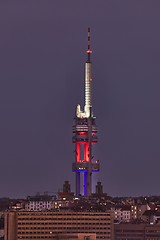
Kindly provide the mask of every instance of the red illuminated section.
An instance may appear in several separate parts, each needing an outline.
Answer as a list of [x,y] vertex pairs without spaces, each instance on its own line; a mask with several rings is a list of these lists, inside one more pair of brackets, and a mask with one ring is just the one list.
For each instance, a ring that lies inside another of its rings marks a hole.
[[77,141],[79,138],[79,140],[80,141],[74,142],[76,144],[75,149],[76,147],[76,162],[88,162],[89,160],[89,144],[88,142],[82,141],[80,140],[82,138],[80,138],[81,136],[85,137],[86,135],[86,133],[82,132],[81,132],[77,134],[79,135],[78,136]]
[[92,150],[91,152],[92,145],[97,143],[98,142],[97,137],[97,128],[95,124],[94,119],[93,120],[92,130],[91,135],[91,140],[89,137],[89,132],[87,119],[78,119],[78,117],[76,123],[73,127],[73,131],[74,135],[72,138],[72,141],[75,145],[75,153],[76,151],[75,158],[75,162],[79,163],[83,162],[87,162],[91,161],[92,157],[91,155],[90,157]]
[[[89,135],[87,119],[77,119],[77,121],[76,125],[73,126],[73,131],[74,135],[72,139],[72,141],[75,145],[75,153],[76,151],[75,158],[75,162],[77,163],[90,162],[92,158],[92,156],[90,157],[92,145],[97,143],[97,129],[95,125],[93,124],[92,128],[91,139],[89,139]],[[82,130],[85,129],[85,131]],[[90,143],[91,140],[91,145]]]
[[76,162],[81,162],[80,155],[81,157],[80,150],[80,143],[77,143],[76,146]]

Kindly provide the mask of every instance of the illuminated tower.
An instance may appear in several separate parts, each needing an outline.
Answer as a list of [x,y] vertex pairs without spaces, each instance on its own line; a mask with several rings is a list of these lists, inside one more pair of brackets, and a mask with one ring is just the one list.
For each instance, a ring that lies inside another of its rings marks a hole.
[[[85,64],[85,101],[84,108],[82,111],[80,105],[77,105],[76,109],[75,120],[73,127],[73,131],[74,135],[72,139],[75,146],[75,161],[72,165],[72,169],[76,176],[76,195],[81,194],[85,196],[90,196],[92,192],[92,172],[96,172],[99,171],[99,161],[93,161],[92,150],[92,145],[97,143],[97,128],[95,124],[95,117],[93,116],[92,105],[92,74],[91,69],[92,65],[91,60],[91,54],[92,52],[90,48],[90,28],[88,28],[88,43],[87,56],[87,60]],[[80,191],[83,189],[83,192]]]

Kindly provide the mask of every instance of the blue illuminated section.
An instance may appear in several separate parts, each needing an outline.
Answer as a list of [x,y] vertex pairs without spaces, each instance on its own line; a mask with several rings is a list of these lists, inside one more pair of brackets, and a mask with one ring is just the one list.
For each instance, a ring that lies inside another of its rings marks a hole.
[[84,172],[84,196],[88,195],[87,194],[87,172]]
[[74,170],[76,171],[72,171],[75,172],[87,172],[89,170]]
[[[83,170],[85,169],[81,170],[75,170],[72,172],[88,172],[88,170]],[[92,170],[92,172],[99,172],[99,170]]]

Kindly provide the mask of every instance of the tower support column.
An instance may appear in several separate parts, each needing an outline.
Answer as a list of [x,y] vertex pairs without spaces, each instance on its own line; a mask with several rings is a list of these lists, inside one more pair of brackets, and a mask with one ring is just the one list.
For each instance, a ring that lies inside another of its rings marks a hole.
[[80,172],[76,172],[76,195],[80,195],[80,184],[81,186],[80,181]]

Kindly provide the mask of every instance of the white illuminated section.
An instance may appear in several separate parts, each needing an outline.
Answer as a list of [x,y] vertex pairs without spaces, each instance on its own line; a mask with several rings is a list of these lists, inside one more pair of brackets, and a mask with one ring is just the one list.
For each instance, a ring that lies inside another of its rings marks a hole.
[[91,111],[92,103],[91,105],[92,99],[91,100],[92,96],[92,88],[91,83],[92,85],[91,67],[91,62],[86,62],[85,65],[85,102],[84,109],[85,110],[81,111],[81,108],[79,104],[77,106],[76,112],[76,116],[79,118],[88,118],[93,114],[89,111]]
[[88,63],[88,61],[85,65],[85,106],[91,107],[91,84],[92,80],[91,75],[91,63]]

